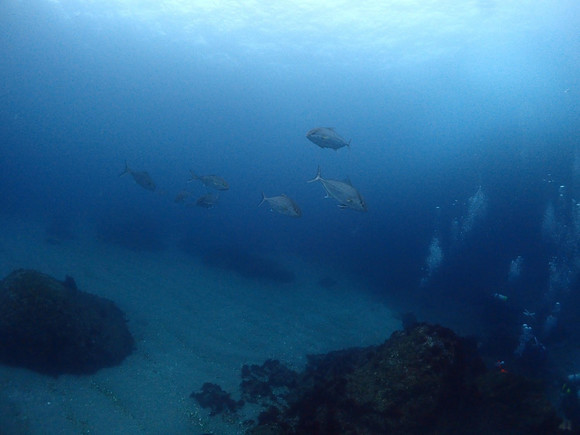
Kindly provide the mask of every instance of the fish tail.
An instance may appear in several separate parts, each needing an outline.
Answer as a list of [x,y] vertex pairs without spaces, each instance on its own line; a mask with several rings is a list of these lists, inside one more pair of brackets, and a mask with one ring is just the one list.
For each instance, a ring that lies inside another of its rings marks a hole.
[[123,172],[118,175],[121,176],[122,176],[127,174],[131,172],[129,168],[126,159],[125,161],[125,168]]
[[309,183],[321,180],[321,173],[320,166],[318,166],[317,171],[316,177],[314,179],[308,180],[306,181]]
[[193,170],[188,171],[190,172],[191,177],[187,182],[189,183],[193,181],[198,180],[199,178],[195,173]]
[[262,191],[262,199],[260,203],[258,205],[259,208],[266,200],[266,197],[264,193]]

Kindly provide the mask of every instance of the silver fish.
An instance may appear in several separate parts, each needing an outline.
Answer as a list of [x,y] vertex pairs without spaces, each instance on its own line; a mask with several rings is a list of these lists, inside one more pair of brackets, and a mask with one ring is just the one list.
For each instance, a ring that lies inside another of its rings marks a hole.
[[209,209],[215,207],[217,203],[218,199],[218,195],[210,194],[206,194],[197,199],[196,204],[196,205],[200,207]]
[[350,140],[347,142],[340,136],[335,132],[333,128],[328,128],[320,127],[309,130],[306,134],[307,139],[314,143],[322,148],[330,148],[336,150],[346,146],[350,146]]
[[345,209],[346,207],[354,210],[366,212],[367,208],[366,204],[361,194],[348,182],[343,182],[335,180],[323,179],[321,175],[320,167],[318,167],[316,178],[306,181],[310,183],[316,181],[320,181],[327,194],[327,197],[331,197],[339,202],[339,208]]
[[297,218],[302,216],[302,212],[299,206],[290,198],[284,194],[278,196],[266,197],[262,192],[262,200],[258,206],[260,206],[265,202],[267,202],[271,209],[281,214]]
[[199,176],[194,173],[194,171],[190,170],[191,178],[188,182],[191,182],[197,180],[201,181],[206,187],[215,189],[216,190],[229,190],[229,185],[226,180],[219,176],[215,175],[209,175]]
[[156,187],[155,183],[151,177],[147,172],[143,171],[134,171],[129,168],[125,160],[125,170],[118,176],[124,176],[122,175],[130,174],[137,184],[138,184],[144,188],[151,191],[155,191]]

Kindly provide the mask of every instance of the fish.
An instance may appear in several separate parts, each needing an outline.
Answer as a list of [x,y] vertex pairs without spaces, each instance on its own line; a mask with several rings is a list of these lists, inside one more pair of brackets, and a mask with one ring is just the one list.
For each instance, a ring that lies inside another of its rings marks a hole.
[[197,180],[201,181],[206,187],[211,188],[217,190],[224,191],[229,189],[229,185],[226,180],[219,176],[215,175],[209,175],[199,176],[194,173],[194,171],[190,170],[191,178],[188,182],[191,182]]
[[343,138],[336,133],[333,128],[318,127],[310,130],[306,133],[306,137],[312,142],[322,148],[330,148],[335,150],[335,151],[342,147],[349,146],[351,141],[346,142]]
[[290,198],[284,194],[277,196],[270,197],[266,197],[264,193],[262,193],[262,199],[258,206],[258,207],[267,202],[270,207],[270,209],[284,215],[297,218],[302,216],[302,212],[300,208],[295,201]]
[[339,203],[338,207],[342,209],[348,208],[362,212],[366,212],[368,209],[365,201],[361,194],[351,185],[350,181],[344,182],[322,178],[320,167],[318,167],[316,178],[306,181],[309,183],[317,181],[320,181],[327,194],[327,197],[331,197],[338,201]]
[[209,209],[215,207],[217,203],[218,199],[218,195],[210,194],[206,194],[197,199],[196,203],[195,204],[200,207]]
[[147,190],[154,191],[156,190],[156,184],[148,173],[144,171],[134,171],[129,168],[125,160],[125,170],[118,176],[124,176],[122,175],[130,174],[136,183]]
[[186,190],[181,190],[176,196],[174,200],[175,203],[183,203],[191,194],[190,192]]

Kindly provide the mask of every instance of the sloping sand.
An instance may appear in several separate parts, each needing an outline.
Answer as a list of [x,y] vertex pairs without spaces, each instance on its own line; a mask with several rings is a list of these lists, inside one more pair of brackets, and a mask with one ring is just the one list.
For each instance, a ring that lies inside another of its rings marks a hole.
[[[47,243],[43,227],[34,224],[2,220],[0,243],[0,274],[2,278],[16,268],[33,268],[62,280],[67,274],[74,277],[80,289],[111,299],[125,312],[136,341],[136,350],[121,366],[104,369],[93,375],[49,377],[22,369],[0,366],[0,434],[160,434],[243,433],[241,422],[209,417],[189,395],[205,382],[216,382],[237,399],[241,365],[246,364],[262,364],[266,358],[275,358],[295,369],[302,369],[308,354],[321,353],[353,346],[364,346],[383,342],[399,325],[389,309],[375,300],[351,279],[296,258],[277,259],[296,272],[296,280],[288,284],[278,284],[244,278],[231,271],[206,266],[201,261],[176,249],[153,253],[132,251],[96,240],[90,235],[56,244]],[[324,289],[317,282],[324,275],[335,276],[338,284]],[[248,407],[247,418],[253,417]]]

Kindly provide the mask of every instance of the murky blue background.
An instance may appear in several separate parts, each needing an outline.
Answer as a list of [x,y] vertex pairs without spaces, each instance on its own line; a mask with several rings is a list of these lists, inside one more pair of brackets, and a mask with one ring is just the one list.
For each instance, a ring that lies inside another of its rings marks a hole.
[[[245,2],[114,2],[53,1],[23,2],[8,0],[0,4],[0,213],[35,220],[57,237],[81,231],[135,249],[185,249],[192,252],[249,253],[262,256],[299,255],[360,276],[361,285],[410,308],[444,310],[451,299],[472,308],[497,291],[510,295],[518,307],[547,312],[556,300],[578,311],[576,276],[580,261],[579,193],[580,9],[576,1],[542,2],[449,1],[429,2],[280,2],[270,6]],[[200,183],[187,184],[189,170],[222,176],[232,185],[212,211],[174,203],[174,196],[185,187],[192,192],[190,203],[207,191]],[[319,165],[325,178],[351,181],[366,199],[369,213],[339,209],[318,184],[307,184]],[[268,196],[286,193],[302,207],[303,218],[296,220],[257,207],[263,191]],[[305,132],[317,126],[333,127],[351,143],[350,149],[321,149],[306,139]],[[147,171],[159,186],[154,194],[140,187],[129,177],[118,178],[126,161],[135,171]],[[510,263],[522,256],[518,275],[509,278]]]

